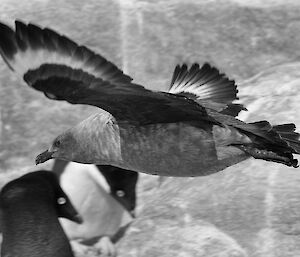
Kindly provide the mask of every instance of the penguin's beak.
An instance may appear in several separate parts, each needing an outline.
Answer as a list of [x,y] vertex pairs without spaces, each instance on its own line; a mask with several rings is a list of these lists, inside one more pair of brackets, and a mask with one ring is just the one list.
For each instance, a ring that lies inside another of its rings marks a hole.
[[80,224],[84,223],[83,222],[83,219],[81,215],[78,214],[72,217],[74,218],[72,220],[77,223]]
[[52,155],[54,153],[48,150],[47,150],[43,152],[36,157],[35,161],[36,165],[46,162],[48,160],[53,158]]

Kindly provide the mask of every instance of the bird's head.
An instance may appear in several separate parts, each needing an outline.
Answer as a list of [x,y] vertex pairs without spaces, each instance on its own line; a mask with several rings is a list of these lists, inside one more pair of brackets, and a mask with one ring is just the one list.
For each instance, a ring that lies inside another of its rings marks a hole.
[[74,158],[77,152],[80,147],[78,147],[78,143],[73,134],[69,129],[62,134],[55,138],[52,144],[49,149],[48,149],[37,156],[35,161],[37,165],[38,164],[43,163],[50,159],[56,159],[54,158],[72,161]]
[[60,217],[68,219],[79,224],[83,223],[83,219],[82,218],[79,214],[76,209],[73,205],[69,198],[60,186],[59,181],[56,175],[52,172],[43,171],[45,173],[41,175],[44,176],[48,183],[50,183],[53,191],[55,203],[56,208],[58,217]]
[[55,139],[49,149],[40,154],[36,158],[36,164],[42,163],[50,159],[58,159],[87,164],[106,164],[107,160],[114,160],[119,162],[121,158],[120,143],[120,135],[118,130],[105,119],[100,114],[91,115],[91,116],[64,132]]
[[100,113],[91,116],[64,132],[55,139],[49,149],[40,154],[36,158],[36,164],[42,163],[50,159],[58,159],[88,164],[105,164],[109,160],[114,160],[118,161],[121,157],[120,150],[120,136],[118,130],[107,121],[107,117],[105,120]]

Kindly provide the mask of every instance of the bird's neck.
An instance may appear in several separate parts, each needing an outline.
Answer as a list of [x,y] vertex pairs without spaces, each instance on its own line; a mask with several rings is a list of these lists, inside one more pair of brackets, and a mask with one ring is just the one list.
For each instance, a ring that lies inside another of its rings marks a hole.
[[110,114],[100,113],[91,116],[76,126],[74,132],[75,136],[77,134],[76,138],[79,139],[80,148],[85,150],[81,154],[81,156],[76,156],[76,160],[80,160],[81,157],[84,160],[83,163],[88,163],[91,157],[90,163],[103,164],[113,164],[117,165],[122,163],[121,148],[120,135],[119,128],[114,119]]
[[2,226],[3,240],[1,252],[1,256],[18,257],[31,257],[36,256],[51,257],[55,256],[66,257],[74,257],[69,241],[64,232],[58,220],[56,211],[52,206],[48,206],[41,202],[36,201],[36,199],[32,199],[32,202],[27,204],[27,202],[10,208],[3,211],[2,216]]

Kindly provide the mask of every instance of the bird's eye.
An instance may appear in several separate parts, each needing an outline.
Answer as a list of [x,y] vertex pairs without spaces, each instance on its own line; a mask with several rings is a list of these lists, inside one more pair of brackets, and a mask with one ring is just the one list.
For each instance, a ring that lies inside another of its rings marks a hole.
[[117,196],[120,197],[124,197],[125,196],[125,192],[122,190],[117,190],[116,193]]
[[61,145],[61,141],[60,140],[56,140],[54,143],[55,148],[56,147],[59,147]]
[[60,197],[57,199],[57,203],[60,205],[62,205],[66,203],[66,198],[62,197]]

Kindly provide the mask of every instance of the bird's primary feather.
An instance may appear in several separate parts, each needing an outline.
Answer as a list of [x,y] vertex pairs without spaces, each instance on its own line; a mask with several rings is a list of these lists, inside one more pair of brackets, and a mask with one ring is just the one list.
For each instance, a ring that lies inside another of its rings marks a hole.
[[238,91],[234,81],[227,78],[224,74],[220,73],[217,69],[206,63],[201,67],[195,63],[189,69],[185,63],[181,66],[177,65],[174,71],[173,76],[169,90],[170,93],[179,94],[186,94],[190,97],[192,97],[187,94],[193,94],[195,98],[203,100],[208,99],[211,101],[219,103],[232,103],[232,101],[238,99],[237,96]]
[[177,65],[174,71],[169,89],[169,93],[171,93],[185,96],[196,101],[205,108],[209,108],[227,115],[237,116],[240,111],[247,109],[242,104],[232,103],[239,98],[237,96],[238,91],[234,81],[227,78],[225,74],[219,72],[218,70],[207,63],[200,67],[196,62],[189,69],[185,63],[181,66]]
[[96,54],[92,51],[84,46],[80,46],[71,40],[64,36],[62,36],[52,30],[46,28],[44,29],[32,24],[27,25],[20,21],[15,21],[15,31],[6,25],[1,23],[0,24],[0,32],[1,36],[0,49],[1,54],[9,65],[9,67],[18,73],[23,76],[28,71],[38,69],[43,63],[56,64],[60,64],[69,66],[75,69],[80,69],[92,75],[114,83],[121,84],[130,82],[132,78],[125,74],[113,64],[101,56]]

